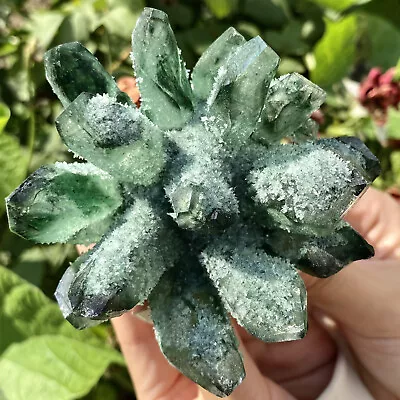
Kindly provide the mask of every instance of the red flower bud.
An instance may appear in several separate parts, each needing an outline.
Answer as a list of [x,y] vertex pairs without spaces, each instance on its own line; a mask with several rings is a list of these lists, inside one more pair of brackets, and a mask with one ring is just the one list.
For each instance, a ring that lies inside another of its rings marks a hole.
[[392,106],[397,108],[400,102],[400,84],[394,81],[395,72],[396,68],[391,68],[383,74],[379,68],[372,68],[366,79],[361,83],[360,88],[359,99],[362,105],[366,107],[378,124],[384,124],[386,121],[387,113],[387,109]]

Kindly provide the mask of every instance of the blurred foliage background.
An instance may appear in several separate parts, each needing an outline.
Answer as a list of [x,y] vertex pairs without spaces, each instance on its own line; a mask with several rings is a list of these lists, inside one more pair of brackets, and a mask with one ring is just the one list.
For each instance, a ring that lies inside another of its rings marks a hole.
[[[131,32],[144,5],[162,9],[168,13],[188,68],[192,68],[200,54],[229,26],[233,26],[247,38],[259,35],[283,57],[278,73],[300,72],[327,90],[328,97],[325,105],[315,118],[320,124],[321,136],[356,135],[363,139],[381,160],[384,174],[375,182],[378,187],[398,196],[400,187],[400,112],[396,110],[400,99],[400,69],[397,65],[400,55],[400,0],[147,0],[3,0],[0,4],[0,198],[4,198],[30,173],[43,164],[72,159],[53,126],[55,118],[61,111],[61,106],[46,81],[43,65],[43,54],[51,46],[70,41],[80,41],[93,52],[116,78],[133,75],[129,57]],[[38,246],[28,242],[9,232],[4,204],[1,200],[0,205],[0,397],[8,400],[133,399],[134,392],[110,326],[106,324],[86,331],[76,331],[63,319],[52,296],[58,281],[69,262],[76,257],[76,249],[67,245]]]

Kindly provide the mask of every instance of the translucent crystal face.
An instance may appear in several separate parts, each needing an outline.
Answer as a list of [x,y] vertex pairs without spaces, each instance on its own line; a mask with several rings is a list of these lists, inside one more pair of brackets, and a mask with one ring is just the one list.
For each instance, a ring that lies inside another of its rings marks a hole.
[[[379,162],[357,138],[315,140],[317,126],[309,116],[324,102],[324,91],[296,73],[275,78],[279,57],[258,37],[248,41],[232,28],[223,33],[202,56],[189,77],[165,13],[152,9],[145,9],[133,33],[133,64],[142,99],[140,109],[123,93],[93,55],[78,43],[68,43],[50,50],[45,57],[47,79],[65,107],[55,123],[62,139],[69,149],[87,161],[73,164],[58,163],[40,168],[6,199],[10,228],[21,236],[39,243],[96,243],[93,249],[78,258],[65,273],[56,291],[56,297],[66,318],[77,328],[84,328],[120,314],[149,299],[157,339],[166,357],[187,376],[218,396],[228,395],[243,379],[245,373],[228,312],[247,330],[262,340],[271,342],[300,339],[305,335],[307,326],[306,291],[296,267],[319,277],[331,276],[352,260],[373,256],[373,249],[340,218],[379,173]],[[290,139],[290,144],[279,144],[283,138]]]

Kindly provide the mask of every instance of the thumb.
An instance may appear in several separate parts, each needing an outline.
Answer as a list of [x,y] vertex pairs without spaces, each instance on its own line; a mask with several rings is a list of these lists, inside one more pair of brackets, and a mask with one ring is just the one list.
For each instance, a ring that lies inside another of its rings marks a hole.
[[400,259],[400,203],[396,202],[389,194],[370,188],[348,212],[345,216],[345,220],[375,248],[375,258],[380,259]]
[[370,260],[358,261],[345,268],[339,273],[325,280],[320,280],[307,276],[305,280],[308,287],[309,303],[337,321],[339,326],[355,355],[360,374],[371,391],[378,398],[392,398],[392,395],[382,394],[388,391],[400,397],[400,384],[398,378],[400,362],[400,279],[400,206],[390,196],[370,189],[361,200],[348,212],[346,219],[375,249],[376,256]]
[[332,317],[345,327],[363,335],[384,337],[400,330],[400,293],[398,289],[400,284],[400,267],[399,263],[400,255],[400,206],[388,195],[370,188],[363,197],[350,209],[345,218],[375,249],[376,255],[373,259],[354,262],[339,273],[327,279],[319,279],[303,275],[308,287],[308,296],[310,305],[320,309]]
[[354,262],[336,275],[325,280],[307,279],[309,287],[308,292],[308,297],[310,308],[317,308],[331,317],[340,324],[341,328],[364,337],[392,338],[400,333],[400,266],[399,261],[389,260],[383,261],[369,260]]

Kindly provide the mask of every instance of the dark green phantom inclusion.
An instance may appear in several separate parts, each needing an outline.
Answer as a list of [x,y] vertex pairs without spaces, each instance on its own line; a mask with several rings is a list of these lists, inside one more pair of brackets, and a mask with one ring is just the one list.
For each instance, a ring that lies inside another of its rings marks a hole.
[[66,271],[55,294],[65,317],[78,329],[94,325],[149,300],[157,339],[167,359],[191,379],[218,396],[227,396],[244,379],[245,371],[229,315],[256,337],[268,342],[295,340],[303,337],[307,331],[306,290],[296,268],[321,278],[332,276],[353,260],[372,257],[373,249],[341,217],[380,173],[379,161],[358,138],[316,139],[317,125],[309,116],[324,103],[325,93],[298,73],[275,77],[280,57],[259,37],[247,41],[232,27],[223,33],[200,58],[189,78],[166,15],[162,11],[145,8],[132,35],[134,68],[142,97],[139,110],[117,86],[95,57],[79,43],[67,43],[50,50],[45,57],[46,77],[65,108],[55,123],[64,143],[86,162],[44,166],[31,175],[6,199],[10,229],[25,238],[40,243],[96,243],[93,249],[78,258]]

